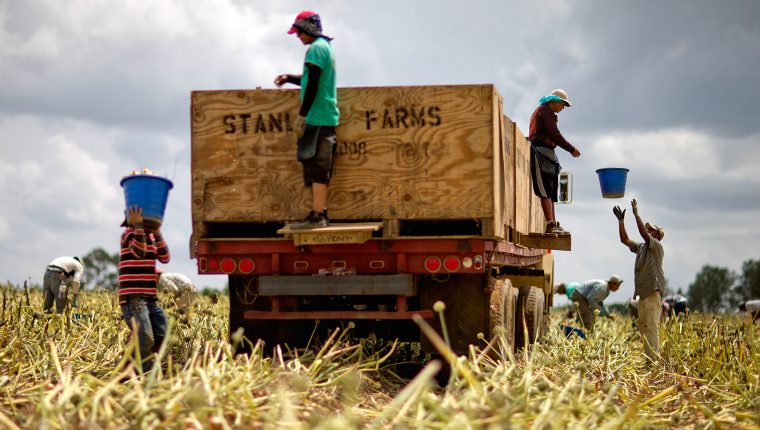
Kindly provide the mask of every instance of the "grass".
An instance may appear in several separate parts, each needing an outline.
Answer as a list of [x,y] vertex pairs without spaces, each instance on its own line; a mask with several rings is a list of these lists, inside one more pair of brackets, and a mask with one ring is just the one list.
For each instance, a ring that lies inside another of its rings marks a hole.
[[[451,357],[452,377],[446,388],[436,386],[434,376],[440,363],[420,361],[414,346],[374,339],[351,339],[350,330],[337,332],[321,349],[296,353],[284,351],[267,358],[258,346],[247,356],[233,355],[227,339],[227,300],[223,297],[216,303],[203,296],[189,315],[180,315],[166,297],[161,298],[170,318],[170,341],[162,351],[162,368],[146,376],[130,377],[134,365],[126,352],[133,346],[112,292],[83,292],[77,317],[41,317],[41,294],[35,290],[28,292],[5,286],[0,317],[0,428],[80,428],[343,429],[347,428],[538,429],[760,428],[759,342],[749,319],[723,316],[671,320],[661,326],[663,362],[655,366],[644,361],[640,339],[628,318],[602,319],[588,339],[565,338],[560,330],[561,314],[553,314],[546,337],[534,347],[514,354],[501,348],[498,340],[483,340],[468,356]],[[402,371],[412,365],[417,371],[407,377]],[[445,340],[436,339],[445,348]]]

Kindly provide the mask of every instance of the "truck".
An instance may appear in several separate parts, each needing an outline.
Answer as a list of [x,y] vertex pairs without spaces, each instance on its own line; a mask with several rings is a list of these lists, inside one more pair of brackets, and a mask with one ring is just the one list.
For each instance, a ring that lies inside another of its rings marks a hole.
[[459,355],[502,332],[510,349],[538,341],[545,329],[545,317],[552,303],[553,249],[569,251],[572,237],[542,234],[545,222],[538,198],[532,193],[529,172],[529,144],[516,124],[503,114],[503,99],[494,85],[456,85],[338,88],[340,124],[336,129],[334,172],[328,193],[329,226],[311,230],[292,230],[287,224],[303,218],[310,208],[310,190],[303,186],[301,165],[296,159],[296,137],[292,127],[300,105],[297,89],[266,89],[193,91],[191,95],[191,198],[193,231],[190,241],[190,255],[197,260],[198,274],[221,274],[229,276],[229,332],[241,331],[252,344],[261,339],[267,348],[278,344],[302,348],[313,336],[328,333],[331,328],[350,325],[357,337],[373,333],[380,337],[420,343],[426,352],[436,352],[411,318],[418,314],[439,331],[443,330],[434,305],[440,300],[452,350]]

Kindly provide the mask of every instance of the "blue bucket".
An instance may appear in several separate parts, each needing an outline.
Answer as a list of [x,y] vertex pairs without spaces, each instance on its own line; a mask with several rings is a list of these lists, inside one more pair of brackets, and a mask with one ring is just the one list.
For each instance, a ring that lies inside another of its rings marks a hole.
[[603,168],[595,170],[599,179],[602,195],[605,198],[620,198],[624,196],[627,176],[629,169],[625,168]]
[[583,339],[587,338],[586,337],[582,330],[571,326],[563,325],[562,327],[563,333],[565,337],[569,338],[574,335],[579,337]]
[[160,225],[163,221],[169,190],[173,187],[173,183],[169,180],[165,178],[157,176],[145,174],[125,176],[120,183],[124,190],[126,207],[129,208],[136,205],[142,208],[144,221],[147,224]]

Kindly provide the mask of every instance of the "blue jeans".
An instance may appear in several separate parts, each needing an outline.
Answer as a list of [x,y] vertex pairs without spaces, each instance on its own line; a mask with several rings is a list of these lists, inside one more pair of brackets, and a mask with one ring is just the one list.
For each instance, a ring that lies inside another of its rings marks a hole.
[[143,361],[142,367],[143,373],[152,369],[154,361],[152,354],[158,352],[164,341],[166,335],[167,323],[167,317],[163,310],[158,304],[156,298],[148,298],[141,296],[130,296],[127,303],[121,305],[124,320],[133,332],[133,336],[136,335],[138,340],[140,356]]

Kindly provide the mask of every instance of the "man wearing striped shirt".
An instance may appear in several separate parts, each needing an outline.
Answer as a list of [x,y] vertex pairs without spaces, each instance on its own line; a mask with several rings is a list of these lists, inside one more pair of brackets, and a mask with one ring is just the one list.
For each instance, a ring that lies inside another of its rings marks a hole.
[[170,261],[169,249],[160,232],[160,227],[150,229],[143,225],[142,209],[136,205],[128,209],[127,218],[123,224],[126,228],[121,237],[121,243],[119,267],[119,301],[125,321],[132,330],[134,336],[137,336],[143,373],[153,369],[153,359],[151,355],[158,352],[166,334],[167,318],[163,310],[158,303],[156,271],[156,260],[165,264]]

